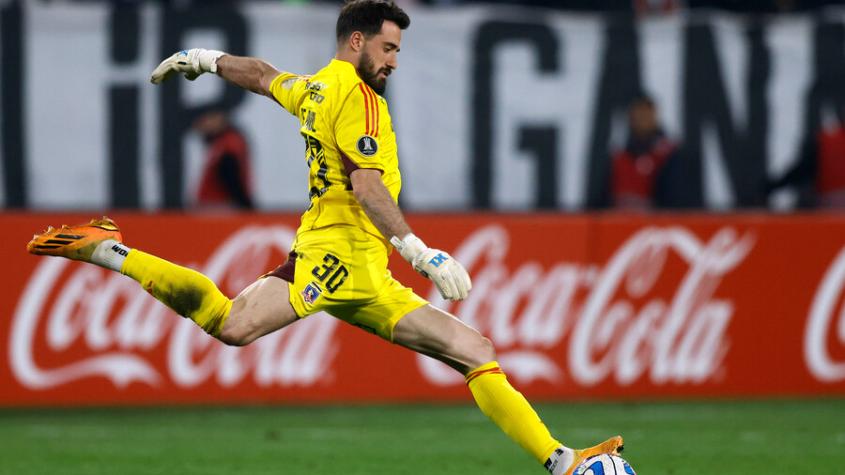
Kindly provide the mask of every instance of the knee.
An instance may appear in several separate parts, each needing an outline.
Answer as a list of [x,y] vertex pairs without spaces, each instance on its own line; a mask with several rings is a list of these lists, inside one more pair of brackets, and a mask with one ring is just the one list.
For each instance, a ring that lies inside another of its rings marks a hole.
[[230,315],[217,337],[218,340],[229,346],[244,346],[250,343],[256,339],[253,331],[246,325],[237,323],[240,319],[232,318],[237,316],[235,315]]
[[468,362],[470,366],[469,370],[479,367],[496,359],[496,354],[494,346],[491,340],[479,334],[477,338],[475,338],[471,345],[468,345]]
[[229,329],[225,328],[217,335],[217,339],[229,346],[244,346],[254,341],[246,333],[233,329]]

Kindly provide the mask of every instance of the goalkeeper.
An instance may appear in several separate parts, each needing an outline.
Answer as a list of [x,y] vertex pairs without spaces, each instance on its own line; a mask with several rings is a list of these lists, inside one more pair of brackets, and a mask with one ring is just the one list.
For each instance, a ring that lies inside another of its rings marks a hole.
[[568,474],[587,456],[621,450],[622,438],[617,436],[589,449],[573,450],[555,440],[525,398],[511,386],[496,361],[492,342],[450,314],[434,307],[393,278],[387,268],[391,245],[420,273],[431,280],[446,300],[463,300],[472,287],[467,271],[446,252],[427,246],[408,226],[396,202],[401,184],[394,130],[383,93],[388,78],[396,68],[402,33],[411,23],[404,11],[389,0],[352,0],[343,6],[336,25],[337,49],[335,59],[311,77],[278,71],[263,60],[201,49],[183,50],[164,60],[151,74],[155,85],[179,73],[192,80],[204,73],[213,73],[241,87],[270,98],[299,119],[306,144],[305,162],[309,169],[310,206],[303,216],[288,260],[230,300],[204,275],[125,245],[117,225],[106,218],[83,225],[48,230],[28,243],[29,252],[90,262],[124,274],[139,282],[150,294],[228,345],[245,345],[321,310],[397,344],[442,361],[463,374],[479,408],[501,429],[555,475]]

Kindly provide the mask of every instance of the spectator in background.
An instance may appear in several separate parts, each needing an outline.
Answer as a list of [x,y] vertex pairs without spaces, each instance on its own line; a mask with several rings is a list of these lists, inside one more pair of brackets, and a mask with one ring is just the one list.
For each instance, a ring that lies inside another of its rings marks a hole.
[[783,187],[792,186],[796,188],[799,194],[799,207],[845,208],[845,110],[841,110],[842,116],[835,122],[823,127],[820,131],[806,140],[796,164],[781,177],[768,184],[767,193]]
[[682,5],[682,0],[633,0],[634,11],[639,15],[656,15],[674,13],[681,9]]
[[656,105],[650,97],[643,94],[634,98],[628,107],[629,133],[626,146],[622,149],[613,152],[611,158],[611,203],[614,208],[644,210],[653,208],[661,200],[657,196],[662,188],[667,165],[678,152],[677,144],[667,139],[659,123]]
[[227,115],[222,110],[211,110],[200,115],[193,124],[193,128],[202,136],[206,146],[205,158],[196,200],[197,207],[206,208],[226,208],[249,209],[253,208],[251,185],[251,167],[247,142],[243,134],[229,122]]

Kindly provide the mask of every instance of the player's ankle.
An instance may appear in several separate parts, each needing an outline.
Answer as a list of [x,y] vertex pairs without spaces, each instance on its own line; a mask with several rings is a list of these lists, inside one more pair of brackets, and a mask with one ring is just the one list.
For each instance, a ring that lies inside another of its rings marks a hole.
[[562,445],[561,445],[552,453],[544,465],[551,475],[563,475],[575,460],[575,452],[571,449]]
[[113,239],[108,239],[99,243],[93,252],[90,258],[90,262],[108,269],[120,272],[127,255],[131,249],[119,242]]

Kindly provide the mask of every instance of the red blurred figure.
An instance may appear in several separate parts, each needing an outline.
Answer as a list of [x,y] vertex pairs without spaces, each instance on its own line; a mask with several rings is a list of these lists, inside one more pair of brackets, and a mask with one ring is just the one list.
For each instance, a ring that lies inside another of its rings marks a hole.
[[678,149],[677,144],[666,138],[659,124],[655,104],[649,97],[642,95],[635,98],[631,103],[628,110],[629,122],[629,137],[625,148],[613,152],[612,157],[611,184],[612,204],[615,208],[645,210],[654,208],[654,198],[659,178],[665,166]]
[[193,124],[194,129],[202,136],[206,146],[206,154],[195,204],[202,208],[230,208],[249,209],[253,208],[251,180],[251,166],[247,141],[241,132],[230,123],[225,113],[219,110],[212,110],[199,116]]
[[845,207],[845,126],[841,122],[834,127],[824,129],[817,134],[817,148],[818,170],[815,181],[818,203],[821,207],[838,208]]
[[[841,118],[825,126],[805,140],[799,157],[794,166],[779,178],[767,184],[767,193],[788,186],[794,186],[798,192],[798,206],[803,207],[814,207],[834,209],[845,209],[845,120]],[[845,109],[841,112],[845,116]]]
[[674,13],[680,10],[683,6],[681,0],[633,0],[633,5],[635,12],[639,15],[648,15],[667,14]]

